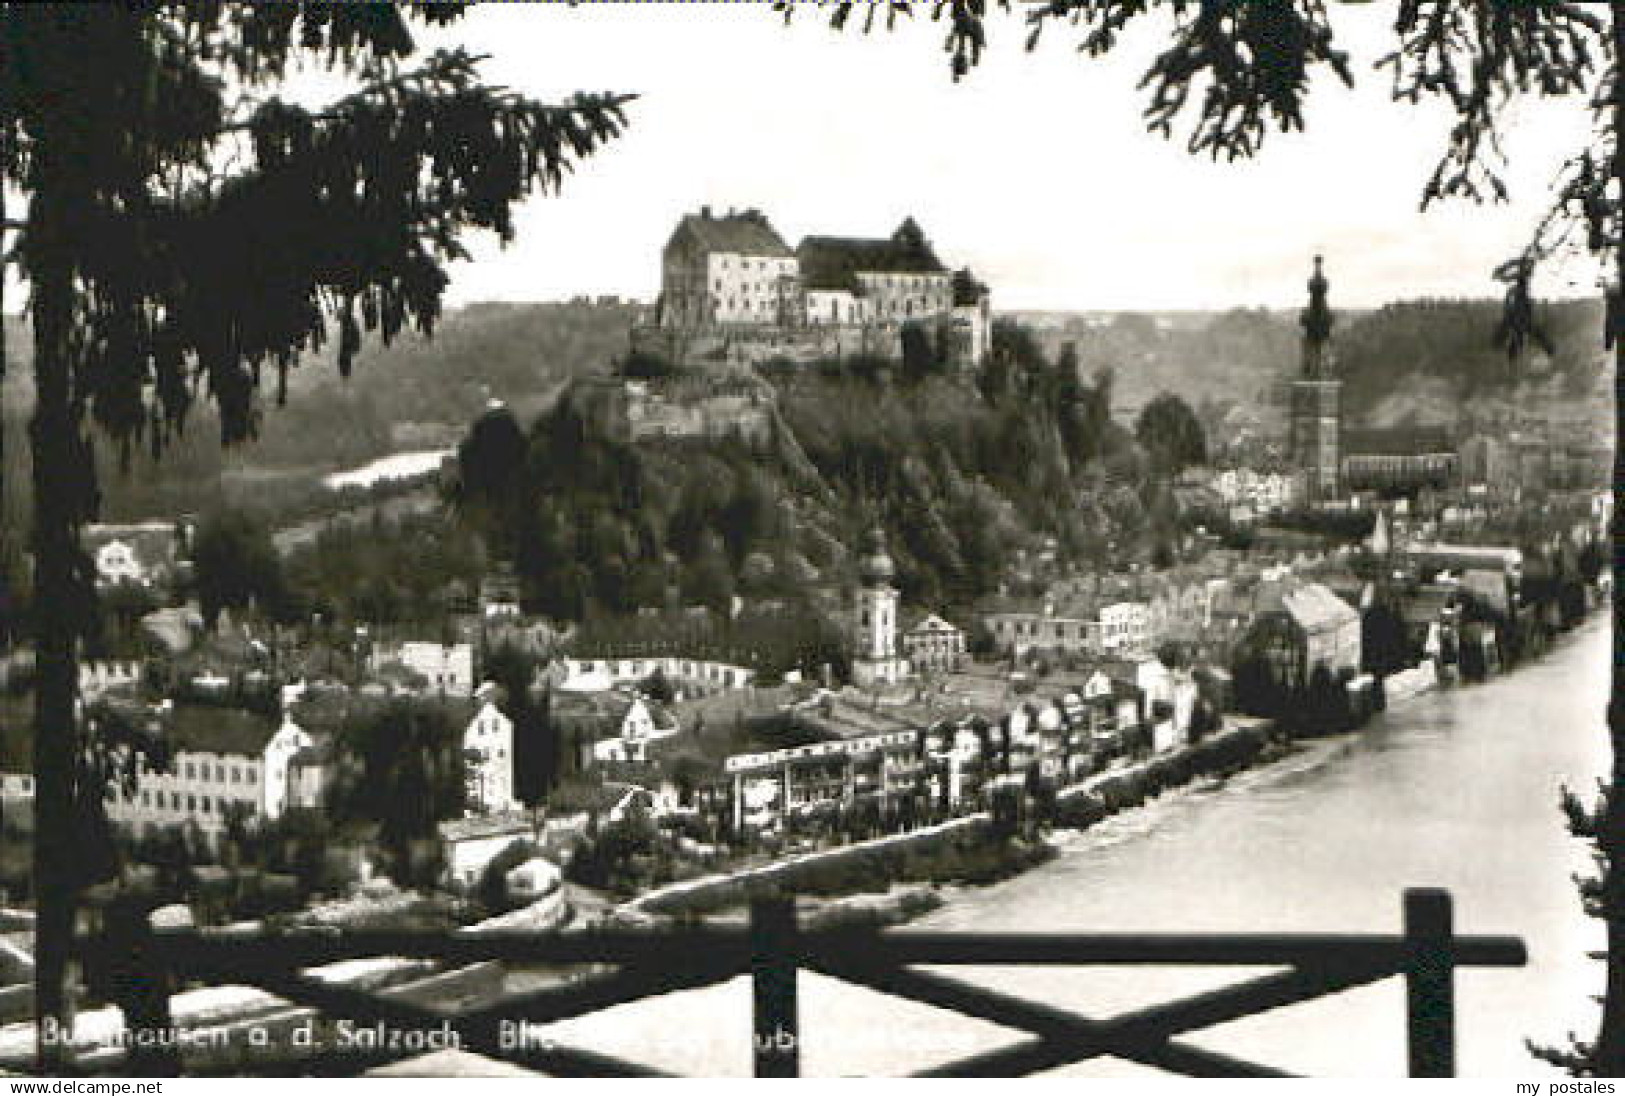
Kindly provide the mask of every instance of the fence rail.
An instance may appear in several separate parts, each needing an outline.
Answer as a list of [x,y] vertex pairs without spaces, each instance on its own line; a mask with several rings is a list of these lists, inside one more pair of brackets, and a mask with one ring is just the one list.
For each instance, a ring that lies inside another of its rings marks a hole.
[[[125,925],[140,938],[108,936],[101,946],[125,957],[118,995],[132,1033],[172,1031],[170,996],[188,982],[252,985],[325,1017],[379,1026],[402,1037],[454,1028],[463,1049],[561,1076],[654,1075],[652,1067],[548,1040],[518,1046],[501,1036],[506,1024],[546,1025],[641,999],[747,977],[752,981],[754,1070],[757,1076],[797,1076],[802,1066],[798,974],[809,971],[1002,1026],[1025,1037],[1012,1045],[936,1065],[926,1076],[1020,1076],[1109,1055],[1193,1076],[1281,1076],[1281,1070],[1183,1042],[1188,1033],[1395,977],[1405,979],[1410,1075],[1451,1077],[1455,1069],[1455,969],[1462,967],[1517,967],[1527,962],[1524,944],[1513,936],[1455,936],[1450,895],[1441,890],[1409,890],[1403,898],[1403,931],[1398,934],[1097,934],[967,933],[865,928],[802,929],[791,897],[753,901],[748,922],[738,927],[695,926],[658,931],[593,931],[569,935],[372,932],[229,936],[198,930],[151,930]],[[1110,965],[1280,967],[1225,986],[1101,1019],[914,967],[998,966],[1037,967]],[[615,967],[614,971],[468,1008],[450,1009],[325,981],[308,968],[366,956],[425,957],[453,964],[493,961]],[[249,1072],[357,1073],[414,1052],[346,1052],[238,1064]],[[184,1063],[172,1040],[135,1038],[123,1072],[177,1073]]]

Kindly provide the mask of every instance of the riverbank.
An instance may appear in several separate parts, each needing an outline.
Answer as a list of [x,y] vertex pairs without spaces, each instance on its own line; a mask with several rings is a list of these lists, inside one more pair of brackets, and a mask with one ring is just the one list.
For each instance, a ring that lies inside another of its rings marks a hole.
[[[755,896],[790,892],[802,898],[809,921],[862,920],[884,925],[901,923],[942,906],[943,888],[985,885],[1023,873],[1058,855],[1047,835],[1029,839],[1000,830],[987,810],[912,831],[802,854],[764,865],[671,884],[628,901],[610,912],[607,919],[641,924],[652,920],[738,915]],[[1220,779],[1279,760],[1305,749],[1271,720],[1231,715],[1231,726],[1195,744],[1099,773],[1058,791],[1053,817],[1047,820],[1048,836],[1085,832],[1106,820],[1141,807],[1169,791],[1203,779]],[[1385,711],[1391,716],[1440,688],[1442,682],[1430,662],[1391,676]],[[1540,663],[1538,658],[1488,680],[1507,678]],[[1334,744],[1361,734],[1358,728],[1323,739]]]
[[[816,920],[868,920],[893,925],[941,905],[933,891],[948,885],[982,886],[1016,875],[1055,857],[1055,847],[1033,827],[1010,827],[985,810],[906,832],[797,855],[765,865],[671,884],[632,899],[610,914],[615,921],[642,923],[657,919],[701,917],[739,911],[758,895],[791,893],[815,900],[809,916]],[[1058,791],[1050,828],[1081,831],[1119,812],[1133,809],[1168,790],[1203,777],[1221,777],[1281,756],[1291,747],[1270,721],[1236,717],[1237,724],[1177,751],[1115,767]]]

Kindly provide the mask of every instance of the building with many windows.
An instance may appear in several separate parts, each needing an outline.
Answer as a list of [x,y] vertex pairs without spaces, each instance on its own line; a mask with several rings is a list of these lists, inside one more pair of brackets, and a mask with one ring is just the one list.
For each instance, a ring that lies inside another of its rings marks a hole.
[[699,213],[682,217],[662,255],[662,290],[655,323],[633,329],[633,349],[673,359],[701,358],[708,360],[832,357],[868,354],[894,359],[901,356],[903,328],[915,324],[944,359],[963,369],[978,365],[991,346],[991,291],[968,270],[952,270],[942,262],[917,222],[908,217],[887,237],[808,236],[793,250],[759,209],[716,214],[704,206]]
[[756,208],[715,217],[709,206],[682,218],[663,251],[660,319],[663,327],[701,327],[719,324],[792,324],[805,313],[798,256],[779,235],[765,216]]
[[912,670],[917,673],[943,673],[959,669],[967,658],[966,639],[964,630],[932,613],[916,623],[902,634],[902,647]]
[[1069,653],[1097,653],[1102,650],[1100,622],[1095,617],[1091,607],[1057,607],[1053,602],[1047,602],[1040,607],[1032,609],[1009,608],[989,613],[984,620],[998,651],[1019,657],[1029,651]]
[[155,720],[169,751],[169,764],[161,771],[142,771],[132,790],[117,790],[106,806],[111,823],[134,829],[193,823],[211,838],[223,832],[227,818],[235,812],[246,819],[278,817],[288,806],[289,766],[294,756],[313,743],[310,736],[286,720],[282,722],[239,709],[209,706],[165,704]]

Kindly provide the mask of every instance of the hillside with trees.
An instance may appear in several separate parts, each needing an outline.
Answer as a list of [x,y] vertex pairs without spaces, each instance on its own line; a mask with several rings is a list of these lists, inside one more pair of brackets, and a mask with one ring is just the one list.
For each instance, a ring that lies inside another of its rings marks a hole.
[[905,374],[854,363],[807,369],[780,386],[774,440],[763,453],[741,442],[649,441],[633,446],[601,435],[573,392],[526,429],[509,409],[490,410],[476,422],[460,450],[460,481],[452,494],[464,522],[498,553],[512,556],[531,607],[559,620],[579,621],[640,610],[702,605],[727,616],[736,600],[802,603],[814,592],[850,582],[852,548],[872,523],[887,529],[901,589],[910,603],[951,609],[970,605],[1020,574],[1012,562],[1047,555],[1052,562],[1141,558],[1176,531],[1156,518],[1159,485],[1133,434],[1110,418],[1111,374],[1084,381],[1070,356],[1053,362],[1024,328],[1002,323],[995,330],[993,360],[977,385],[933,373]]
[[[491,398],[501,398],[526,422],[546,409],[570,378],[606,373],[626,357],[628,330],[641,312],[632,302],[578,300],[569,302],[473,304],[447,314],[431,341],[406,333],[391,346],[368,345],[353,363],[356,378],[377,383],[346,383],[315,359],[290,374],[287,406],[264,416],[259,439],[228,452],[220,450],[218,416],[200,406],[159,462],[140,449],[130,452],[127,471],[113,454],[102,454],[103,514],[110,520],[131,520],[234,506],[255,509],[269,521],[310,491],[317,475],[402,450],[452,445]],[[1602,320],[1600,302],[1567,300],[1539,308],[1550,343],[1536,346],[1515,369],[1494,340],[1501,304],[1485,301],[1402,301],[1374,311],[1340,314],[1335,340],[1351,424],[1452,423],[1462,414],[1487,418],[1519,409],[1606,425],[1607,372],[1597,336]],[[1295,312],[1237,309],[1219,313],[1043,314],[1030,324],[1033,350],[1058,363],[1065,354],[1085,386],[1109,369],[1112,411],[1127,423],[1162,392],[1177,392],[1210,423],[1225,406],[1247,406],[1267,421],[1298,364],[1299,334]],[[3,409],[8,437],[24,437],[30,397],[27,330],[10,317]],[[25,446],[8,446],[6,512],[20,522],[28,507]],[[905,380],[931,374],[929,369],[903,369]]]
[[[436,608],[435,583],[466,588],[476,581],[481,558],[512,558],[529,608],[562,622],[588,622],[703,605],[725,619],[739,603],[808,607],[815,596],[851,582],[851,550],[871,523],[885,527],[906,602],[954,613],[1000,590],[1022,590],[1067,567],[1171,563],[1192,526],[1213,522],[1181,511],[1168,485],[1185,468],[1207,462],[1213,409],[1240,397],[1203,386],[1202,377],[1233,377],[1250,356],[1293,375],[1298,341],[1295,319],[1257,311],[1163,321],[1125,315],[1091,328],[1098,338],[1062,341],[1021,324],[999,321],[989,362],[975,379],[955,377],[930,353],[894,366],[862,359],[764,371],[779,395],[772,441],[764,451],[737,441],[618,441],[599,433],[587,398],[573,388],[536,416],[511,406],[481,412],[459,446],[460,479],[448,491],[460,519],[455,537],[441,535],[432,516],[397,530],[427,562],[410,591],[389,575],[377,528],[332,535],[293,561],[294,593],[337,614],[405,621]],[[1600,321],[1595,304],[1569,303],[1545,308],[1552,343],[1531,379],[1515,377],[1491,338],[1493,306],[1485,302],[1415,302],[1343,318],[1337,343],[1354,423],[1428,413],[1427,392],[1449,393],[1452,414],[1471,414],[1525,397],[1537,382],[1546,395],[1522,409],[1536,414],[1597,413],[1586,393],[1599,377],[1588,324]],[[1131,369],[1102,359],[1105,346],[1143,364],[1189,357],[1191,384],[1156,393],[1128,414]],[[824,634],[814,613],[807,643]],[[1395,406],[1395,392],[1419,393]]]
[[[529,416],[546,407],[569,378],[607,370],[625,354],[629,328],[641,311],[635,303],[581,299],[567,302],[473,304],[446,314],[432,338],[406,331],[390,347],[370,342],[356,355],[349,382],[338,375],[333,346],[289,373],[286,405],[271,411],[277,393],[267,390],[257,438],[223,452],[218,412],[206,405],[194,409],[159,461],[139,445],[122,461],[104,445],[98,459],[103,519],[116,521],[203,512],[225,505],[252,508],[269,520],[307,495],[321,475],[398,451],[450,446],[491,398],[500,398]],[[24,438],[33,398],[27,326],[14,317],[6,320],[9,361],[1,404],[7,438]],[[6,447],[7,517],[27,514],[29,483],[25,445]]]
[[[1463,415],[1492,418],[1499,412],[1521,409],[1557,418],[1594,420],[1607,430],[1608,369],[1600,337],[1604,313],[1600,300],[1567,300],[1538,305],[1535,318],[1547,337],[1514,365],[1497,337],[1503,304],[1492,300],[1415,300],[1397,302],[1372,311],[1339,311],[1333,338],[1339,374],[1346,381],[1345,404],[1351,425],[1388,426],[1411,422],[1450,425]],[[1117,377],[1117,411],[1134,414],[1163,391],[1178,392],[1195,407],[1207,402],[1267,409],[1281,402],[1283,386],[1299,369],[1300,337],[1297,312],[1288,310],[1238,309],[1217,313],[1035,314],[1029,318],[1050,354],[1072,343],[1083,371],[1111,368]]]

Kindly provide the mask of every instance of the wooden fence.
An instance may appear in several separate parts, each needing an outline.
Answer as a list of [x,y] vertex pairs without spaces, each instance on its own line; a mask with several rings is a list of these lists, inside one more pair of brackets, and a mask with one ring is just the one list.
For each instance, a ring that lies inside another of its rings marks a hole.
[[[190,983],[254,985],[331,1020],[344,1019],[406,1038],[454,1029],[464,1050],[559,1076],[654,1076],[652,1067],[553,1040],[511,1040],[513,1024],[544,1025],[659,994],[697,988],[746,975],[753,982],[755,1075],[796,1076],[801,1071],[798,972],[810,971],[996,1024],[1026,1036],[1012,1045],[942,1063],[927,1071],[931,1076],[1020,1076],[1109,1055],[1193,1076],[1281,1076],[1281,1071],[1186,1042],[1191,1032],[1395,977],[1405,979],[1410,1075],[1452,1076],[1455,1068],[1455,971],[1462,967],[1517,967],[1527,960],[1518,938],[1455,936],[1450,896],[1439,890],[1405,892],[1401,934],[1139,934],[969,933],[867,928],[800,929],[791,898],[756,900],[745,925],[584,932],[566,935],[369,932],[224,935],[203,930],[163,931],[103,940],[122,972],[113,978],[114,994],[136,1036],[121,1075],[174,1075],[185,1062],[170,1039],[138,1037],[170,1031],[170,995]],[[990,966],[1035,968],[1126,965],[1281,968],[1225,986],[1101,1019],[1079,1014],[1031,996],[1018,997],[918,967]],[[572,981],[467,1008],[325,982],[309,969],[362,955],[428,957],[450,965],[490,962],[578,965],[588,973]],[[410,1056],[412,1051],[349,1049],[231,1065],[220,1072],[353,1074]]]

